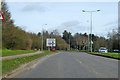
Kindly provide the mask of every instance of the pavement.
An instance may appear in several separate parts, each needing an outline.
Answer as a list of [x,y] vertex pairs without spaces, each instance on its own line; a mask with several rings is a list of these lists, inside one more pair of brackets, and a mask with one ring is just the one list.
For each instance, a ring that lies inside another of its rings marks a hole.
[[39,60],[40,63],[38,64],[33,68],[29,70],[23,72],[15,76],[14,78],[118,78],[118,60],[112,59],[107,58],[93,55],[85,53],[86,52],[60,52],[59,54],[55,54],[54,56],[49,57],[43,61],[42,62]]

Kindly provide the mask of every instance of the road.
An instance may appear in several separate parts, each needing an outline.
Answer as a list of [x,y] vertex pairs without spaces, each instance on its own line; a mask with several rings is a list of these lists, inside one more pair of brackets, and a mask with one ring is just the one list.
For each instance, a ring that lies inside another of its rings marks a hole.
[[50,57],[49,57],[40,63],[34,68],[23,72],[20,74],[14,77],[17,78],[117,78],[118,76],[118,61],[116,60],[102,57],[89,54],[88,54],[84,52],[61,52],[58,54],[56,54]]

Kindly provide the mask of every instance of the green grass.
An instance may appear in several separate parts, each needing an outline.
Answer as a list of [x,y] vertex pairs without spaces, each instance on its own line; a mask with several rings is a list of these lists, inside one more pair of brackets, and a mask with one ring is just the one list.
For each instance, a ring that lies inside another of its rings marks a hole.
[[2,61],[0,61],[0,77],[2,74]]
[[0,48],[0,57],[2,57],[2,50]]
[[78,50],[84,52],[88,52],[88,50]]
[[[2,61],[0,61],[0,77],[2,74]],[[2,49],[0,49],[0,57],[2,57]]]
[[[68,51],[80,51],[78,50],[65,50]],[[65,51],[64,49],[63,51]]]
[[115,58],[120,58],[120,54],[118,53],[98,53],[92,52],[92,54],[103,55],[103,56],[107,56]]
[[2,50],[2,57],[6,56],[10,56],[23,54],[37,52],[34,50],[12,50],[4,49],[6,50]]
[[2,61],[2,74],[5,74],[12,71],[13,70],[19,67],[23,64],[27,63],[33,60],[46,55],[54,53],[57,53],[58,51],[53,52],[49,51],[45,51],[45,52],[41,54],[37,54],[32,56],[28,56],[20,58],[18,58],[7,60]]

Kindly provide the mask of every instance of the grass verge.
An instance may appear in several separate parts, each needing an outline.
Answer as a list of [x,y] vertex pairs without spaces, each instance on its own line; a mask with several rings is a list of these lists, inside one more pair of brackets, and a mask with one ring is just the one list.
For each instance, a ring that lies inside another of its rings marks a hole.
[[37,51],[33,50],[11,50],[6,49],[2,50],[2,57],[7,56],[20,55],[20,54],[33,53]]
[[70,50],[58,50],[61,51],[80,51],[78,50],[72,49]]
[[10,72],[15,69],[21,66],[22,65],[27,63],[38,58],[49,54],[56,53],[59,51],[52,52],[50,51],[45,51],[45,52],[41,54],[37,54],[32,56],[28,56],[20,58],[18,58],[7,60],[2,61],[2,73],[3,75],[9,72]]
[[[0,76],[2,76],[2,61],[0,61]],[[2,49],[0,49],[0,59],[2,59]]]
[[78,51],[84,52],[88,52],[88,50],[80,50]]
[[99,53],[91,52],[91,54],[94,54],[103,56],[108,57],[106,56],[113,58],[111,57],[119,59],[120,58],[120,54],[118,53]]

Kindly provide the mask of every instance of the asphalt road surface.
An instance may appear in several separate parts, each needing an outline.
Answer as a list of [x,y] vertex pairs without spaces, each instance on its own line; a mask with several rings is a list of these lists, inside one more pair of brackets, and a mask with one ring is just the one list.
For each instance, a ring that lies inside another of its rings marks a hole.
[[89,54],[88,54],[84,52],[61,52],[58,54],[54,54],[53,56],[49,57],[40,63],[35,67],[29,70],[23,72],[16,76],[14,77],[17,78],[117,78],[118,76],[118,60],[111,59],[102,57]]

